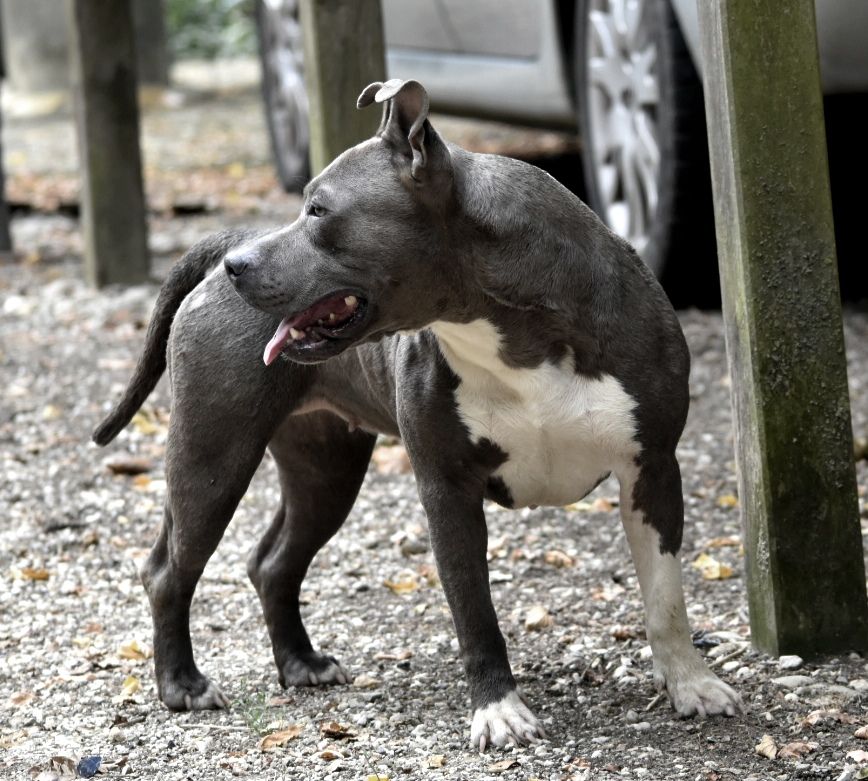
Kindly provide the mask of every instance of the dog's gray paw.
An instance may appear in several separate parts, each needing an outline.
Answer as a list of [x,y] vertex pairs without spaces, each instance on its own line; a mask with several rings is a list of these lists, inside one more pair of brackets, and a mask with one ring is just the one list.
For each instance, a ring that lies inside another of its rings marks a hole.
[[187,681],[180,681],[176,680],[165,682],[160,691],[161,699],[168,708],[175,711],[185,711],[223,709],[229,708],[229,700],[216,685],[204,676],[200,676],[199,678]]
[[667,672],[657,671],[655,677],[658,688],[666,690],[673,708],[683,717],[699,716],[701,718],[714,715],[733,716],[744,711],[744,705],[738,693],[721,680],[697,659]]
[[280,682],[283,687],[296,686],[308,686],[342,684],[352,683],[352,677],[340,664],[334,657],[324,655],[313,651],[295,655],[284,663],[280,671]]
[[503,747],[509,744],[520,745],[537,742],[546,736],[541,724],[530,710],[517,690],[513,690],[502,699],[483,708],[477,709],[474,714],[471,727],[471,747],[483,753],[488,745]]

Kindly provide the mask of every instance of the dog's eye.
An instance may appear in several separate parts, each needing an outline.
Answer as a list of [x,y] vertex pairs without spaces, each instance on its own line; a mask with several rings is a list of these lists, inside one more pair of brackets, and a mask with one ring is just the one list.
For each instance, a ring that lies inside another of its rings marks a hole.
[[311,203],[307,208],[306,212],[308,216],[313,216],[318,218],[323,217],[326,213],[326,209],[320,205],[315,203]]

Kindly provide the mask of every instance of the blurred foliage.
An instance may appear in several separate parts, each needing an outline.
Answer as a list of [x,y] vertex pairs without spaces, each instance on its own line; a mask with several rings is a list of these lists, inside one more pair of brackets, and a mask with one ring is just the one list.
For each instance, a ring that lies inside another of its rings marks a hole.
[[174,59],[197,58],[212,59],[222,57],[255,54],[257,46],[254,19],[255,11],[255,0],[166,0],[166,16],[170,46]]

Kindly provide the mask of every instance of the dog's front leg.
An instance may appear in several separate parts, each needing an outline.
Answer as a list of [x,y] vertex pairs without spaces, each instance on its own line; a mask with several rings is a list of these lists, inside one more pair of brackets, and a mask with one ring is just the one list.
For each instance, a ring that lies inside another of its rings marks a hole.
[[666,453],[644,453],[639,467],[632,465],[618,474],[621,490],[620,504],[622,520],[635,566],[645,607],[647,638],[652,650],[656,686],[666,691],[675,710],[682,716],[723,714],[732,715],[743,708],[739,695],[707,668],[692,644],[685,605],[681,575],[680,547],[683,512],[680,471],[674,455]]
[[487,530],[482,504],[482,486],[456,485],[450,481],[422,477],[419,481],[420,496],[429,520],[430,536],[441,582],[452,614],[470,690],[474,712],[471,729],[471,745],[483,752],[487,744],[501,746],[533,742],[544,736],[542,726],[526,705],[516,686],[508,660],[505,641],[500,631],[490,592],[487,561]]

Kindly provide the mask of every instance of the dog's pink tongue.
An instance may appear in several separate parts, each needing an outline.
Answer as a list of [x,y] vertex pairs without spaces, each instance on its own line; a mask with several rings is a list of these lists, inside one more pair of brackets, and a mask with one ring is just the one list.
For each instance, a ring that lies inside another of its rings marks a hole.
[[267,345],[264,352],[263,359],[266,366],[270,365],[277,357],[281,352],[287,340],[290,336],[291,320],[289,317],[282,320],[275,333]]

